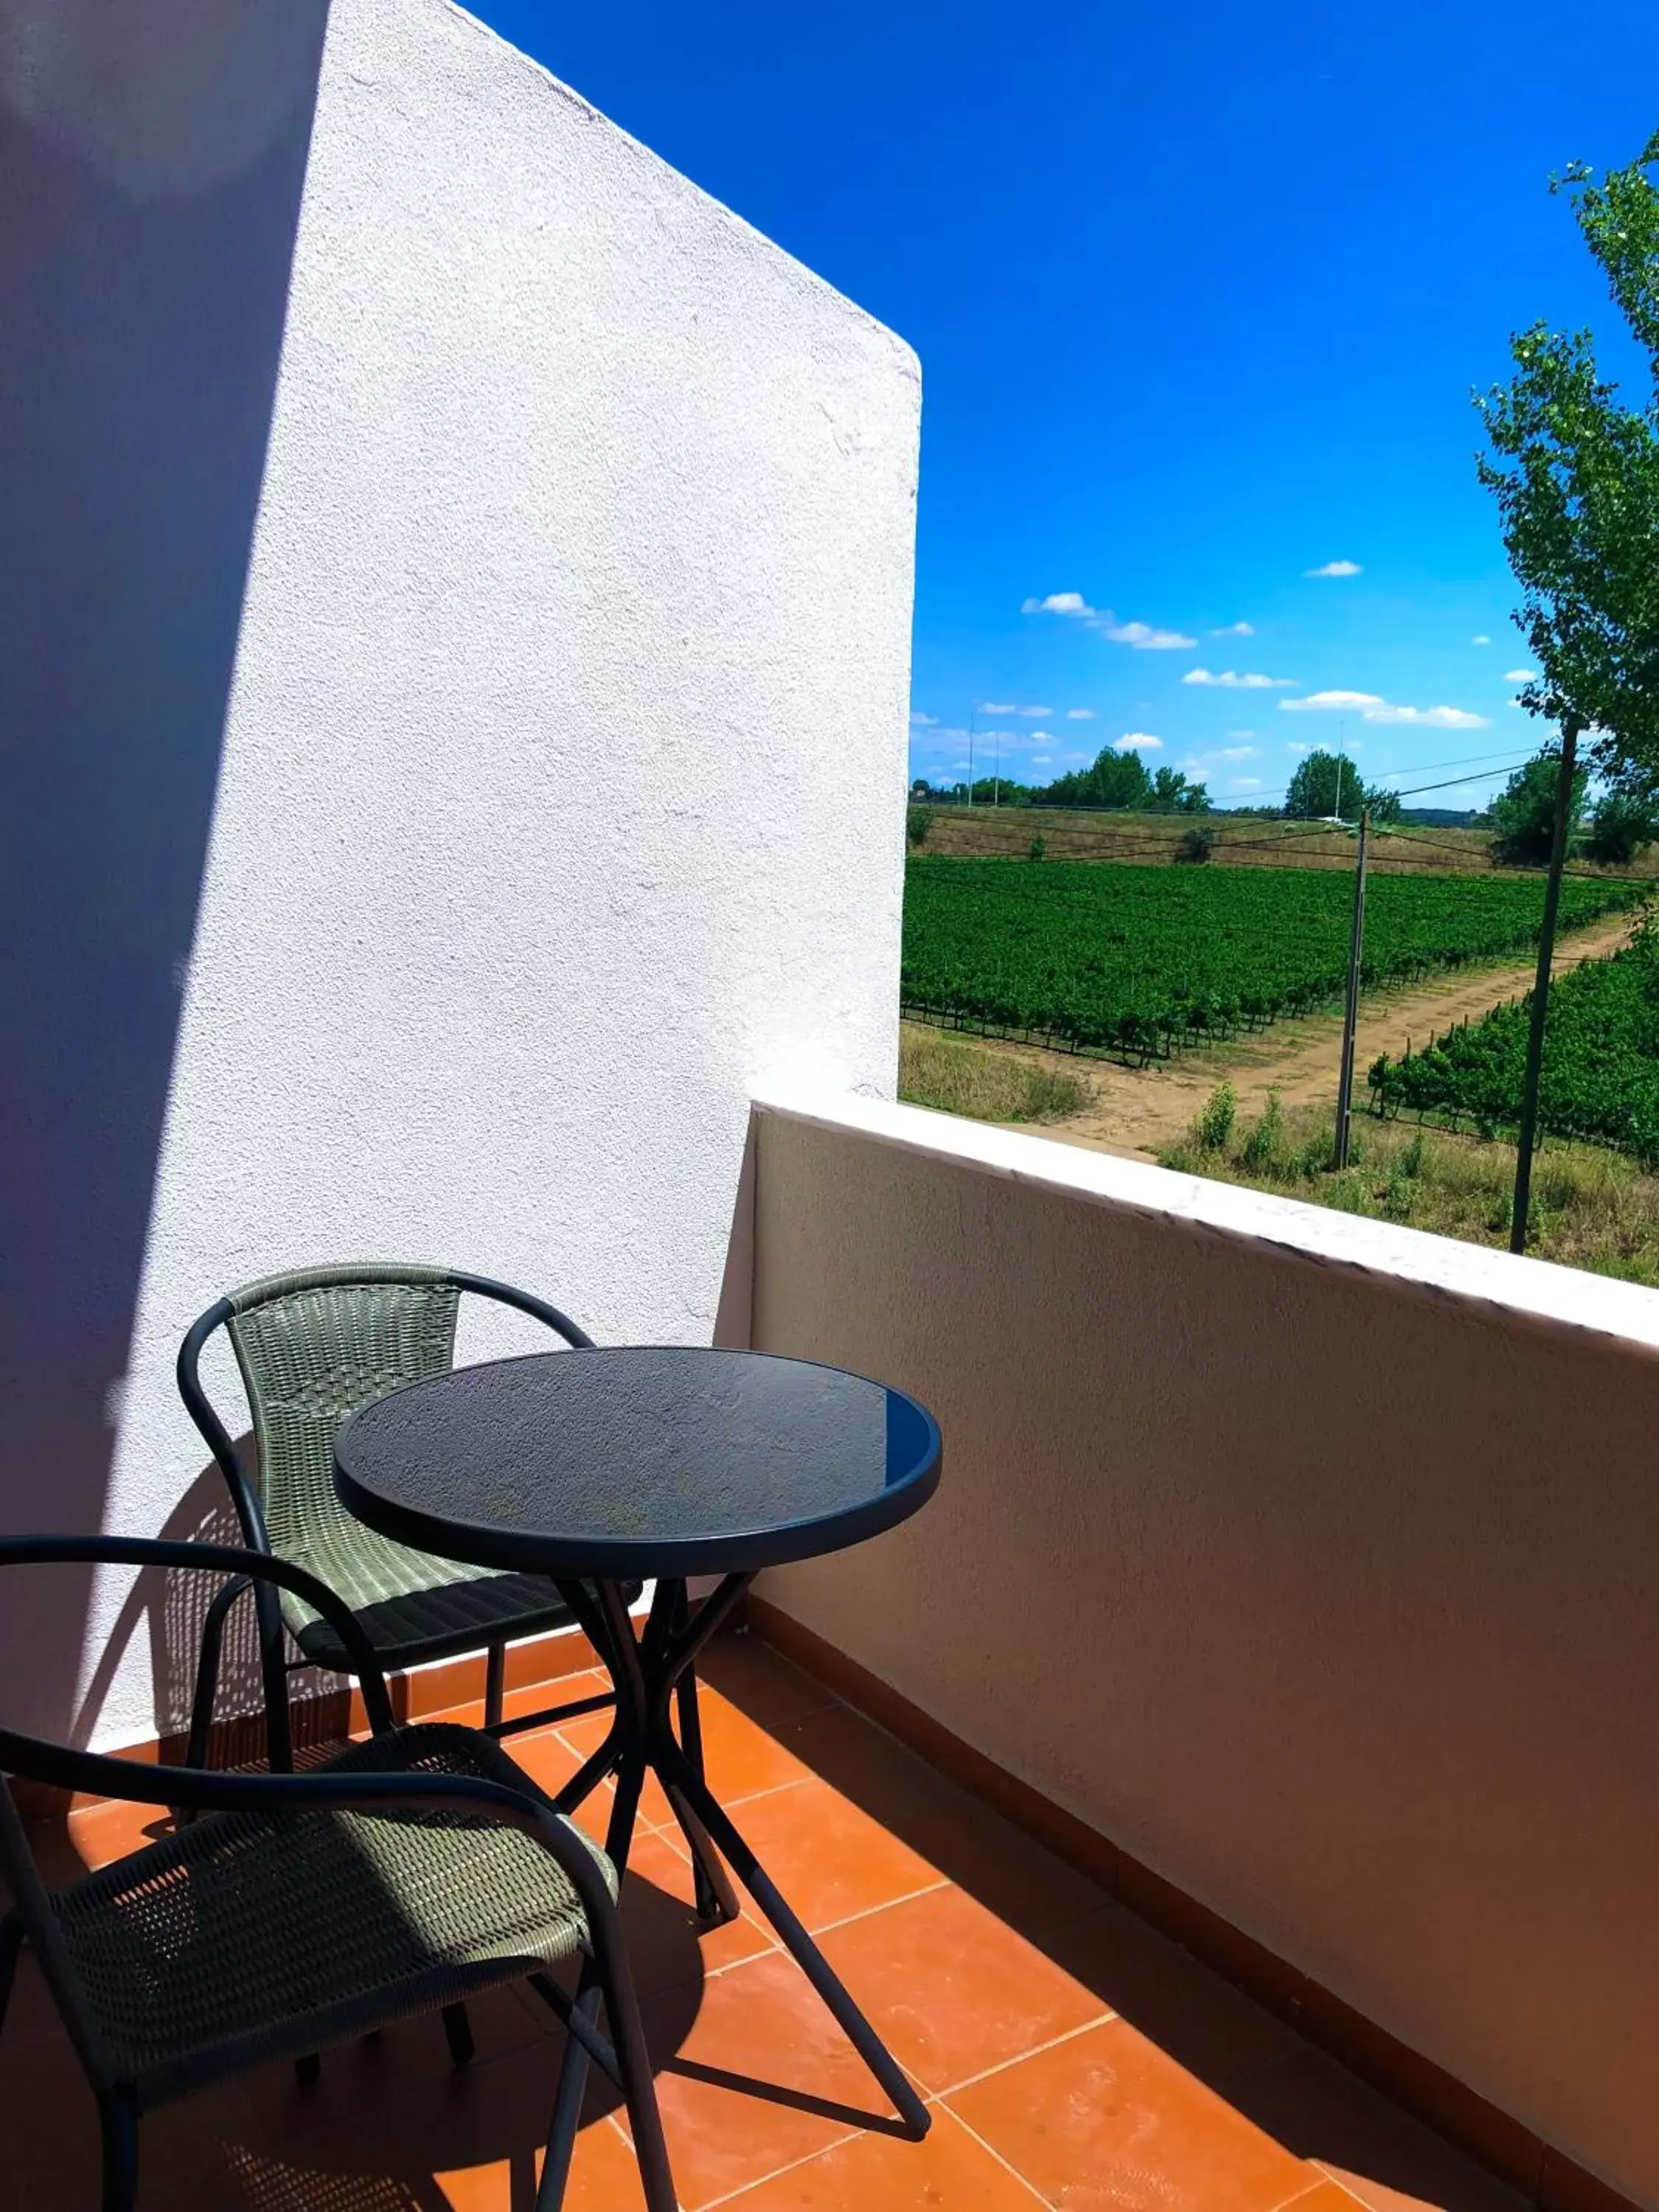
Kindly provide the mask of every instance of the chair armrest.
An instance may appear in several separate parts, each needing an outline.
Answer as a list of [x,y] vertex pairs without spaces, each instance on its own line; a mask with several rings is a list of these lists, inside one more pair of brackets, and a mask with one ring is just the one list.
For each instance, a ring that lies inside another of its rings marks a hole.
[[89,1537],[41,1535],[0,1540],[0,1566],[49,1564],[125,1565],[215,1571],[285,1588],[311,1606],[338,1636],[361,1684],[371,1728],[378,1735],[396,1726],[384,1674],[363,1629],[339,1596],[318,1577],[294,1564],[263,1552],[233,1547],[109,1535]]

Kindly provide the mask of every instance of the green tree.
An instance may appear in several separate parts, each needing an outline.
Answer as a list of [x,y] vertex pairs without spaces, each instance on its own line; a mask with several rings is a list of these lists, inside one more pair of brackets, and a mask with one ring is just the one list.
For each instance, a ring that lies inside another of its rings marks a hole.
[[1147,806],[1153,782],[1137,751],[1103,748],[1090,769],[1067,775],[1049,786],[1042,796],[1044,804],[1140,811]]
[[1137,750],[1103,748],[1089,769],[1067,775],[1034,795],[1039,804],[1141,811],[1198,813],[1210,811],[1206,787],[1189,781],[1182,771],[1165,767],[1151,775]]
[[[1489,811],[1495,850],[1498,858],[1515,864],[1540,866],[1550,860],[1560,769],[1561,747],[1549,744],[1510,776],[1503,793],[1493,799]],[[1568,839],[1577,834],[1582,822],[1588,773],[1582,766],[1575,768],[1567,815]]]
[[[1479,462],[1480,478],[1498,501],[1506,550],[1522,593],[1518,618],[1540,669],[1521,694],[1527,710],[1561,729],[1555,821],[1564,830],[1576,797],[1574,769],[1579,738],[1589,737],[1594,762],[1611,787],[1639,794],[1659,777],[1659,191],[1649,173],[1659,166],[1659,133],[1631,164],[1598,179],[1584,164],[1573,164],[1551,190],[1566,189],[1581,234],[1605,276],[1643,362],[1647,395],[1632,407],[1601,374],[1589,331],[1555,332],[1541,321],[1511,337],[1514,376],[1480,398],[1491,450]],[[1525,1249],[1555,921],[1566,837],[1553,836],[1522,1092],[1510,1233],[1511,1250]]]
[[1182,771],[1163,766],[1154,773],[1146,804],[1149,811],[1160,812],[1200,813],[1210,811],[1207,787],[1201,783],[1189,782]]
[[1299,764],[1288,787],[1284,811],[1288,817],[1309,819],[1340,818],[1357,822],[1362,806],[1370,806],[1374,823],[1385,823],[1397,820],[1401,805],[1396,792],[1365,786],[1352,760],[1324,749],[1310,752]]
[[1510,383],[1480,398],[1491,451],[1479,461],[1480,478],[1498,500],[1505,546],[1523,597],[1518,617],[1540,672],[1519,695],[1530,714],[1590,738],[1595,763],[1609,783],[1646,786],[1659,775],[1659,191],[1650,174],[1659,164],[1659,133],[1632,164],[1598,180],[1584,164],[1574,164],[1550,189],[1568,193],[1579,228],[1629,326],[1646,371],[1647,396],[1632,407],[1601,376],[1591,333],[1554,331],[1540,321],[1511,338],[1515,373]]
[[1595,809],[1585,848],[1589,858],[1604,865],[1626,866],[1659,836],[1659,805],[1650,795],[1625,788],[1604,791]]

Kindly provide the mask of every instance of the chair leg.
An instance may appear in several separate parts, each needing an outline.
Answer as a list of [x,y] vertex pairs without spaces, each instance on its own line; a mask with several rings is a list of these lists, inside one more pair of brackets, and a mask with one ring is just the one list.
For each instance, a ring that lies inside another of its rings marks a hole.
[[[678,2212],[642,2023],[614,1909],[607,1928],[589,1926],[593,1948],[584,1963],[572,2010],[591,2026],[603,1996],[647,2212]],[[579,2124],[589,2055],[574,2033],[568,2037],[536,2203],[536,2212],[561,2212]]]
[[[536,2212],[559,2212],[563,2203],[587,2079],[588,2053],[583,2041],[574,2033],[568,2033],[548,2136],[542,2173],[536,2199]],[[573,2004],[573,2011],[591,2026],[596,2019],[603,1986],[594,1955],[584,1960]]]
[[135,2212],[137,2198],[137,2115],[131,2100],[117,2094],[100,2099],[103,2165],[102,2212]]
[[596,1947],[605,2005],[647,2212],[677,2212],[678,2203],[655,2091],[653,2075],[635,1994],[621,1944],[601,1936]]
[[288,1671],[284,1628],[275,1589],[269,1583],[255,1583],[254,1589],[258,1616],[262,1674],[265,1698],[269,1767],[273,1773],[293,1771],[292,1736],[288,1693]]
[[471,2061],[475,2053],[475,2045],[465,2006],[461,2002],[442,2008],[441,2018],[452,2059],[456,2066],[465,2066]]
[[194,1769],[205,1766],[216,1698],[224,1626],[232,1606],[252,1586],[246,1577],[235,1577],[226,1582],[214,1597],[204,1620],[191,1712],[185,1764]]
[[484,1720],[485,1729],[492,1732],[499,1729],[502,1721],[504,1706],[506,1647],[503,1643],[496,1642],[488,1645]]

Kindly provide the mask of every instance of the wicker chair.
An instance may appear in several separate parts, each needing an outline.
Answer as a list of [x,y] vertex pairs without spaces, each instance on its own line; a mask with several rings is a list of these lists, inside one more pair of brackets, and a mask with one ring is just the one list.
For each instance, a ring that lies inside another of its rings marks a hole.
[[[361,1682],[374,1735],[306,1775],[228,1774],[77,1752],[0,1727],[0,1776],[203,1814],[167,1837],[53,1893],[43,1886],[10,1792],[0,1778],[0,1863],[13,1903],[0,1923],[0,2026],[21,1944],[32,1944],[100,2106],[104,2160],[103,2212],[131,2212],[137,2200],[138,2118],[146,2110],[265,2061],[292,2057],[308,2073],[322,2044],[440,2008],[458,2061],[471,2055],[464,2000],[489,1986],[526,1977],[569,2028],[537,2208],[550,2212],[562,2203],[589,2056],[622,2087],[649,2212],[673,2212],[676,2205],[646,2048],[617,1912],[615,1869],[486,1734],[449,1725],[397,1727],[377,1658],[349,1610],[314,1577],[283,1561],[238,1549],[138,1540],[33,1538],[0,1540],[0,1568],[57,1561],[213,1570],[279,1589],[331,1625]],[[546,1970],[579,1954],[585,1959],[580,1988],[602,1994],[614,2049],[586,2004],[572,2005]]]
[[[405,1547],[367,1528],[339,1504],[333,1486],[333,1437],[348,1415],[384,1394],[451,1367],[459,1296],[471,1292],[535,1317],[574,1349],[592,1348],[592,1339],[560,1311],[536,1297],[497,1282],[439,1267],[368,1264],[323,1267],[265,1278],[221,1298],[197,1319],[182,1342],[177,1362],[178,1389],[227,1483],[248,1548],[304,1567],[346,1601],[383,1669],[398,1670],[482,1648],[487,1650],[485,1729],[497,1735],[610,1704],[605,1696],[502,1722],[506,1644],[568,1623],[569,1611],[543,1578],[463,1565]],[[293,1765],[286,1685],[290,1663],[352,1673],[347,1650],[328,1621],[295,1591],[235,1578],[217,1595],[204,1621],[187,1757],[191,1765],[205,1765],[226,1614],[251,1586],[256,1603],[272,1769]],[[258,1452],[257,1475],[244,1468],[228,1431],[205,1395],[198,1369],[203,1347],[222,1326],[228,1334],[245,1385]],[[301,1656],[289,1662],[285,1627]]]

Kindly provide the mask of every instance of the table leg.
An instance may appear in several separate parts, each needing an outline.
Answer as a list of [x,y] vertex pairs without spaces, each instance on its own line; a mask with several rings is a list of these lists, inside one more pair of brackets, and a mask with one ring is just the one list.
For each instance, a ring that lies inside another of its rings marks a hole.
[[932,2123],[927,2108],[708,1786],[702,1773],[673,1735],[670,1706],[678,1684],[708,1641],[744,1595],[750,1576],[728,1576],[662,1650],[649,1678],[649,1757],[672,1803],[680,1802],[740,1880],[915,2136],[924,2136]]

